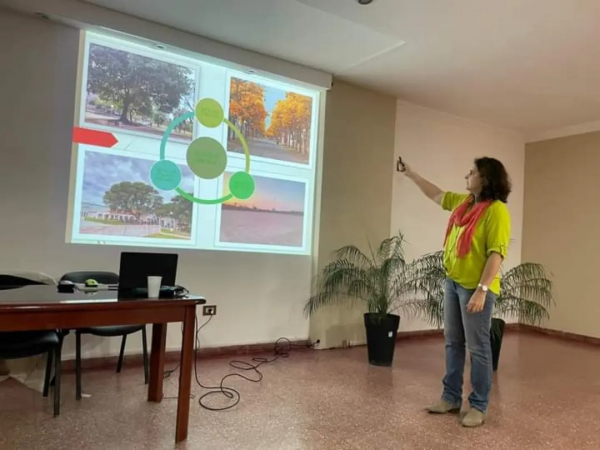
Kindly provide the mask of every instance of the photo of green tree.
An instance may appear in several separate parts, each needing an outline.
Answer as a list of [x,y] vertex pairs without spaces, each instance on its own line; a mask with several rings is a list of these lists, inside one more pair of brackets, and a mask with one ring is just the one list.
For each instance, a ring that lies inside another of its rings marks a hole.
[[[183,113],[193,110],[195,83],[195,72],[186,67],[133,53],[128,51],[90,43],[87,71],[87,94],[85,102],[85,115],[84,119],[87,124],[100,125],[126,131],[136,131],[159,136],[163,134],[169,122]],[[177,139],[191,140],[193,131],[193,120],[187,120],[179,125],[171,135]]]

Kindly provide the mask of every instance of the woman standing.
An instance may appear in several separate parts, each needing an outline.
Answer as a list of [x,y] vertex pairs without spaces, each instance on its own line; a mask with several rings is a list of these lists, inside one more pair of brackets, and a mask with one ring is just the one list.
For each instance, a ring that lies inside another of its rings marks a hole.
[[446,346],[446,374],[443,380],[443,392],[441,400],[427,409],[432,414],[459,413],[462,403],[463,377],[467,347],[470,355],[472,392],[469,398],[470,409],[461,421],[465,427],[476,427],[484,424],[492,382],[492,357],[490,341],[490,331],[493,307],[500,290],[500,266],[507,253],[510,237],[510,215],[506,204],[511,188],[508,174],[502,163],[496,159],[485,157],[474,160],[474,165],[466,177],[467,194],[445,192],[420,176],[405,165],[401,164],[400,170],[419,187],[426,196],[451,213],[444,240],[444,265],[447,275],[444,300],[444,331]]

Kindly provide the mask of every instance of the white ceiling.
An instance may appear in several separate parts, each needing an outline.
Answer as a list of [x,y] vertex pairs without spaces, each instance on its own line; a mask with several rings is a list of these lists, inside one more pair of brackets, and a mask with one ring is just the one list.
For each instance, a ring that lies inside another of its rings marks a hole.
[[417,104],[497,126],[519,130],[528,134],[600,120],[600,0],[375,0],[371,6],[360,6],[353,0],[86,0],[85,1],[241,47],[331,72],[344,79],[388,93]]

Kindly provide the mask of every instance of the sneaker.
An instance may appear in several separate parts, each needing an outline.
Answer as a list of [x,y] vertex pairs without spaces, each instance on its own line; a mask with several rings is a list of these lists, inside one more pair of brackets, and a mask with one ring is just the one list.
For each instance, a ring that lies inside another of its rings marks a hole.
[[462,424],[464,427],[473,428],[481,426],[485,423],[485,414],[482,412],[474,408],[471,408],[462,420]]
[[455,414],[460,412],[461,405],[453,405],[442,399],[438,402],[426,408],[427,411],[431,414],[446,414],[451,413]]

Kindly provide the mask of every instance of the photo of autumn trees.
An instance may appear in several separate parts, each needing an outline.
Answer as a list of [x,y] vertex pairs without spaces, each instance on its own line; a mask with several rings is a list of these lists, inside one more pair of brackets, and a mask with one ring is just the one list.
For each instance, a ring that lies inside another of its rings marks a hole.
[[[248,143],[251,156],[259,157],[302,164],[308,164],[310,160],[311,127],[312,119],[312,98],[310,97],[253,82],[232,77],[230,83],[229,120],[241,130]],[[243,147],[232,131],[228,131],[228,150],[239,153],[243,153]]]

